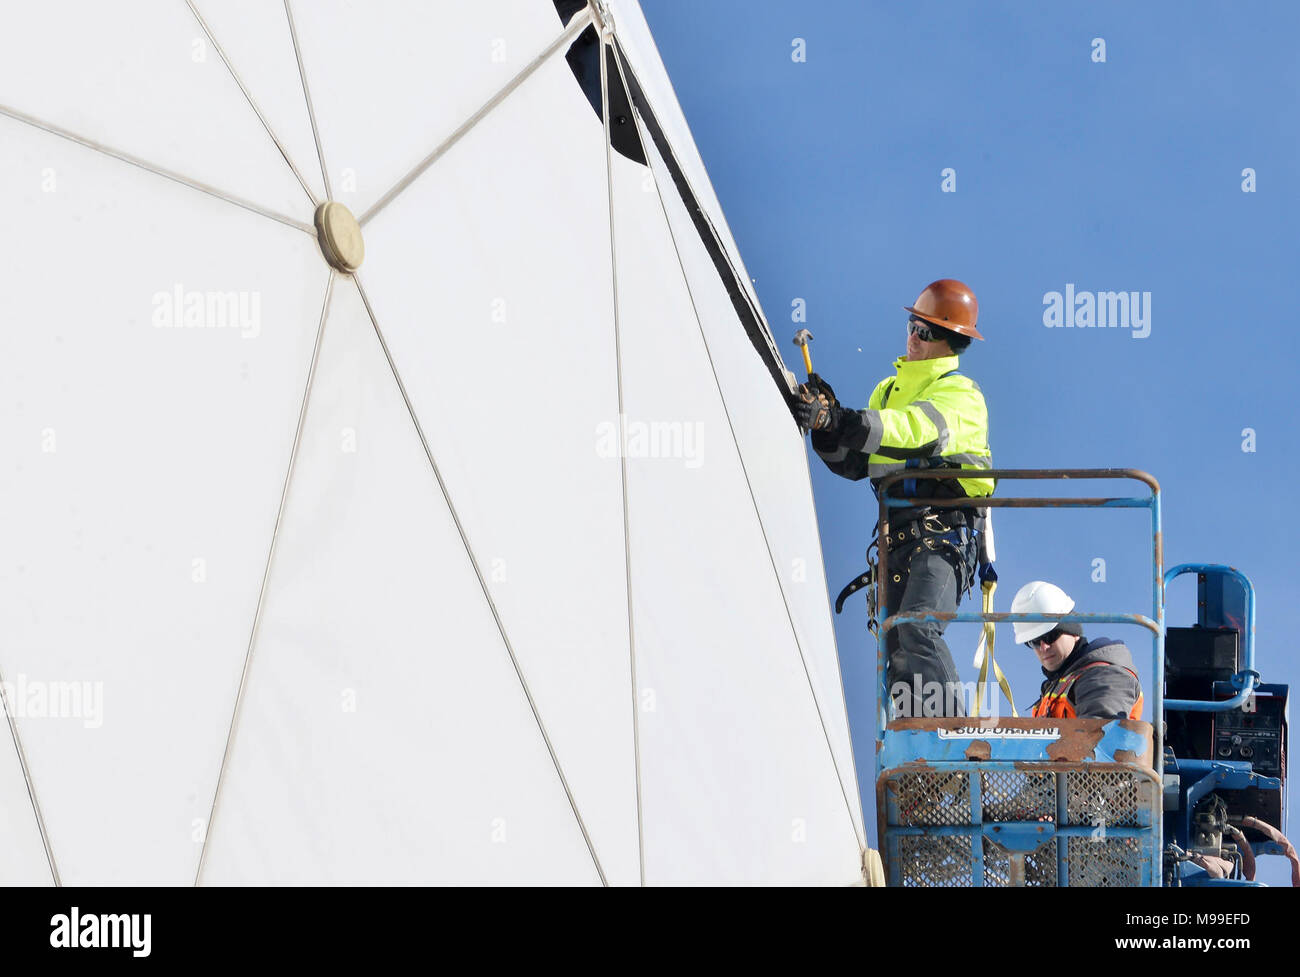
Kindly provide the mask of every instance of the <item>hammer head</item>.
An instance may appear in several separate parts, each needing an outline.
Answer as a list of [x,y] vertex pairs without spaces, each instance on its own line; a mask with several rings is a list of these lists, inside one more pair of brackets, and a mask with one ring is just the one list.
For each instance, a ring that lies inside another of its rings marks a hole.
[[806,346],[813,338],[812,334],[807,328],[802,328],[793,337],[794,344],[798,346]]

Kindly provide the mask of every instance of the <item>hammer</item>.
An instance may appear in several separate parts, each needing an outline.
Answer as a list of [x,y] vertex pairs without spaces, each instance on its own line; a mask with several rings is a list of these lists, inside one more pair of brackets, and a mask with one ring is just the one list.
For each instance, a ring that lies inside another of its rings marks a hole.
[[812,341],[813,337],[812,333],[806,328],[802,328],[794,335],[793,340],[794,344],[800,347],[805,365],[808,374],[812,374],[812,364],[808,344]]

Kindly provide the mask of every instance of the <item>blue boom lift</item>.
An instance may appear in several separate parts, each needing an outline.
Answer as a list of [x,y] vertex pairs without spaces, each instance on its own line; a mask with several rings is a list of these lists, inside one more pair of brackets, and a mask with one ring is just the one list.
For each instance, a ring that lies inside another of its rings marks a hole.
[[[873,590],[881,621],[877,636],[877,812],[887,884],[910,886],[1152,886],[1249,885],[1254,855],[1284,853],[1288,686],[1261,683],[1254,655],[1254,589],[1244,574],[1228,566],[1189,564],[1163,569],[1159,484],[1150,474],[1132,469],[993,470],[980,475],[1000,480],[1091,479],[1140,481],[1150,494],[1131,498],[1048,498],[926,499],[922,504],[938,507],[1148,508],[1152,520],[1151,616],[1136,613],[1050,614],[976,613],[889,615],[881,582],[889,573],[888,533],[890,509],[913,505],[916,500],[891,497],[889,489],[904,477],[944,477],[947,472],[912,469],[889,476],[880,485],[879,561]],[[1152,632],[1151,714],[1159,724],[1125,719],[888,719],[885,634],[903,621],[1065,621],[1136,624]],[[1165,587],[1184,573],[1197,575],[1198,613],[1193,627],[1166,627]]]

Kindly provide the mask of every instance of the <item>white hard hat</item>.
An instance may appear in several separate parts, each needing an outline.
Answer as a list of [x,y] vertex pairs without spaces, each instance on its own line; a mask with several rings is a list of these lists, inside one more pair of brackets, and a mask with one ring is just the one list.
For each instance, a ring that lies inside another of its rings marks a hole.
[[[1059,587],[1044,581],[1031,581],[1020,588],[1011,604],[1011,613],[1067,614],[1074,609],[1074,601]],[[1059,626],[1056,622],[1013,622],[1016,643],[1021,644],[1046,634]]]

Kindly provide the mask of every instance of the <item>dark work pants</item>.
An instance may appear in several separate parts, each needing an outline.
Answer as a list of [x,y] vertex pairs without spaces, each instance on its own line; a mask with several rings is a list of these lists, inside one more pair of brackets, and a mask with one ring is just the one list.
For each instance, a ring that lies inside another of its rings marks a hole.
[[[886,645],[888,653],[887,675],[888,691],[895,704],[895,717],[902,718],[929,716],[965,716],[964,695],[952,655],[943,637],[948,622],[901,623],[886,634]],[[961,552],[936,542],[933,550],[919,544],[890,552],[887,593],[889,614],[923,612],[955,613],[963,588],[962,582],[975,561],[975,545],[971,542]]]

